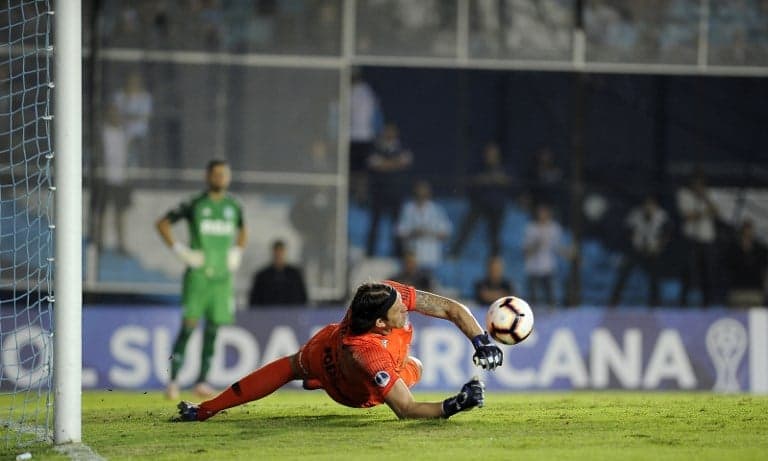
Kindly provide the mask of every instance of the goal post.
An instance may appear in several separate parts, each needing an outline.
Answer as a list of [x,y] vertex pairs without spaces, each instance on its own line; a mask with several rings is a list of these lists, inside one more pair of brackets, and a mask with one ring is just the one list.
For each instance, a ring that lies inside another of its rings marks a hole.
[[81,442],[82,302],[82,83],[81,0],[67,0],[55,2],[54,80],[55,110],[54,125],[55,179],[55,250],[54,291],[55,295],[54,312],[54,444],[77,443]]

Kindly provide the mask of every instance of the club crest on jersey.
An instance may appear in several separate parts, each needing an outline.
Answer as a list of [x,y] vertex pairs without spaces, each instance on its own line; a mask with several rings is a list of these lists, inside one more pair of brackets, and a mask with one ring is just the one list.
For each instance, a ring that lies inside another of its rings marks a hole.
[[234,217],[234,209],[230,206],[224,207],[223,214],[226,219],[233,219]]
[[374,380],[377,386],[381,387],[385,387],[390,381],[390,374],[385,371],[380,371],[375,374]]
[[382,345],[385,349],[388,345],[388,339],[382,339],[381,342]]

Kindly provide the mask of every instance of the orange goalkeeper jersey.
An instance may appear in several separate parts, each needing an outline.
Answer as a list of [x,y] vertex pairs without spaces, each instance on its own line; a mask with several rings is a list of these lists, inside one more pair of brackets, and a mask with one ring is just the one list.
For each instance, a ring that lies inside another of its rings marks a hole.
[[[318,381],[329,396],[339,403],[352,407],[364,408],[381,404],[398,379],[403,379],[406,385],[410,387],[418,381],[420,372],[417,365],[412,361],[408,360],[413,331],[409,323],[403,328],[394,329],[387,335],[368,333],[360,335],[350,335],[347,330],[348,321],[346,317],[342,322],[326,326],[317,333],[301,348],[299,360],[305,379]],[[408,310],[413,310],[415,293],[413,288],[391,283],[401,293]]]

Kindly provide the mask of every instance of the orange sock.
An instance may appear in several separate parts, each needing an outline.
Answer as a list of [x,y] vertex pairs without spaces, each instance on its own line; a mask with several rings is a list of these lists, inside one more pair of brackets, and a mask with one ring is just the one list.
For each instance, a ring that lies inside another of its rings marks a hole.
[[290,361],[290,357],[282,357],[260,368],[233,384],[227,389],[212,399],[201,403],[198,412],[198,420],[203,421],[211,417],[220,411],[252,401],[260,399],[270,394],[295,378]]

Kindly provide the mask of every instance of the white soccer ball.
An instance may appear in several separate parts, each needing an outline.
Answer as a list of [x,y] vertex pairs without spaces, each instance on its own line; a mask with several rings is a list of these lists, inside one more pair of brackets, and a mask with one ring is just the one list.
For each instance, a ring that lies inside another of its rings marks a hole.
[[511,296],[507,296],[494,301],[490,306],[487,312],[486,319],[486,327],[489,334],[497,341],[504,344],[511,345],[517,344],[527,338],[532,333],[534,322],[534,318],[532,310],[527,302],[517,297]]

